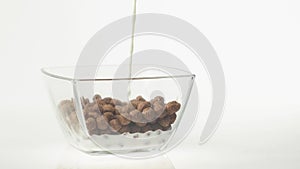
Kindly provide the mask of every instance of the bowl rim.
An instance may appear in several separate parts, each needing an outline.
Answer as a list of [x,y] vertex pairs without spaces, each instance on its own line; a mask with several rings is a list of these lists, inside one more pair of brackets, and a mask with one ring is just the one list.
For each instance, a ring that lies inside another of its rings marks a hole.
[[[142,80],[159,79],[178,78],[189,77],[194,78],[197,76],[196,75],[184,70],[177,68],[159,65],[149,64],[136,64],[132,66],[138,66],[136,65],[143,66],[157,66],[175,70],[183,72],[181,73],[183,74],[168,76],[160,76],[140,77],[136,77],[112,78],[72,78],[60,75],[55,74],[48,71],[47,69],[53,69],[70,68],[74,68],[76,67],[74,66],[58,66],[44,67],[40,69],[42,73],[50,77],[63,80],[72,81],[104,81],[123,80]],[[117,65],[108,64],[106,65],[101,65],[99,66],[95,65],[79,66],[75,66],[78,67],[96,67],[94,66],[101,67],[108,67],[119,66]]]

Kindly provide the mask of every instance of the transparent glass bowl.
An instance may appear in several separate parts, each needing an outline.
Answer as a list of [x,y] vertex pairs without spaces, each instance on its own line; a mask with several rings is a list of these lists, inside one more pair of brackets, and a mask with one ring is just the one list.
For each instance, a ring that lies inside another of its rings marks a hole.
[[[87,153],[97,154],[106,153],[126,153],[140,151],[150,151],[157,150],[162,151],[167,145],[178,125],[184,113],[185,107],[188,101],[195,75],[179,69],[166,67],[155,65],[132,65],[132,77],[129,79],[129,66],[119,66],[107,65],[98,67],[96,66],[63,67],[43,68],[42,71],[45,75],[45,77],[51,98],[56,111],[57,118],[64,134],[71,145],[80,150]],[[101,96],[93,97],[97,94]]]

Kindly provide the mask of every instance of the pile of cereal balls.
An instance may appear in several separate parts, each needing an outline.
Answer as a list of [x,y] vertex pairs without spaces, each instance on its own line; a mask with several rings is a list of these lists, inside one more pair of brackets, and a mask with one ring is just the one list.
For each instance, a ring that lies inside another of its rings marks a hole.
[[[153,131],[160,130],[165,131],[171,129],[171,125],[175,122],[177,116],[176,113],[181,107],[180,103],[173,101],[166,104],[163,97],[157,95],[154,99],[147,101],[141,96],[136,97],[136,99],[131,100],[128,102],[123,102],[117,99],[113,99],[109,97],[103,98],[98,94],[93,97],[93,101],[91,102],[87,99],[82,97],[81,102],[86,123],[86,125],[90,135],[114,134],[131,133],[144,133],[148,131]],[[64,114],[65,119],[69,126],[74,129],[79,128],[79,123],[75,111],[73,100],[63,100],[59,105],[60,112]]]

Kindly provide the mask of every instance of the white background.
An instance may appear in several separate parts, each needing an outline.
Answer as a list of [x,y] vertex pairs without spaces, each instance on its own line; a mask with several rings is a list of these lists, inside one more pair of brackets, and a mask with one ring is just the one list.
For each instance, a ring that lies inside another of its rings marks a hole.
[[[300,49],[300,3],[296,0],[256,0],[246,1],[230,0],[226,1],[218,0],[203,1],[155,0],[140,0],[138,4],[138,13],[152,12],[170,14],[181,18],[193,24],[207,37],[216,50],[223,65],[227,86],[227,102],[222,123],[212,139],[207,144],[200,146],[196,145],[200,136],[197,126],[188,139],[174,150],[169,153],[167,157],[176,169],[187,168],[264,168],[281,168],[292,169],[300,168],[300,94],[299,65]],[[85,1],[81,0],[0,0],[0,76],[1,80],[0,97],[1,104],[0,113],[0,168],[30,168],[57,169],[64,164],[67,155],[70,150],[66,150],[67,144],[57,124],[39,68],[46,66],[74,65],[84,45],[93,34],[104,26],[115,20],[131,14],[132,2],[128,0]],[[72,168],[91,168],[90,163],[81,161],[81,165]],[[69,160],[80,159],[91,160],[80,153],[77,157]],[[108,168],[103,164],[99,163],[93,168]],[[188,64],[191,69],[197,69],[198,65]],[[145,169],[152,165],[144,165]],[[101,161],[101,156],[97,160]]]

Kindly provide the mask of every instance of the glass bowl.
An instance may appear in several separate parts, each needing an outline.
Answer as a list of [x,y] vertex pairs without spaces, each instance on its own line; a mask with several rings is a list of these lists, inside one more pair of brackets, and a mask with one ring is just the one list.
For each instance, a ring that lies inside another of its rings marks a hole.
[[[177,128],[184,113],[194,81],[195,75],[177,68],[173,68],[156,65],[134,65],[129,69],[129,65],[125,66],[103,65],[99,66],[56,67],[41,69],[44,74],[52,101],[56,111],[56,115],[63,132],[70,144],[79,150],[91,154],[114,153],[123,154],[140,151],[163,151]],[[129,70],[131,70],[132,77],[130,79]]]

